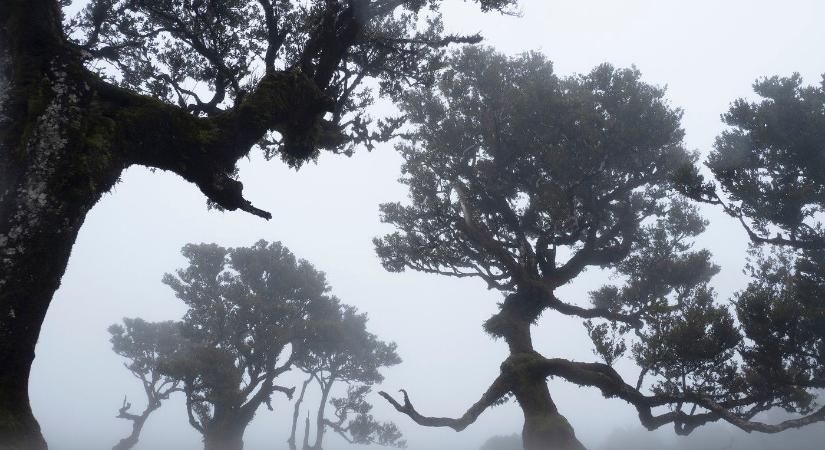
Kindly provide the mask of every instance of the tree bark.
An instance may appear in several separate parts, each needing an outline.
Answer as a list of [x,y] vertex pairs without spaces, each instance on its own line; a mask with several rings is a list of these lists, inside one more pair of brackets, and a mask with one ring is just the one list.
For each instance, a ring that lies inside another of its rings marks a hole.
[[537,376],[527,373],[520,373],[513,384],[513,392],[522,410],[524,418],[522,437],[525,450],[585,450],[584,446],[577,440],[573,429],[564,416],[560,414],[550,395],[546,380],[543,376]]
[[39,1],[4,1],[0,7],[0,448],[43,449],[47,446],[29,406],[28,381],[36,343],[48,306],[64,272],[79,229],[92,205],[114,184],[124,167],[119,160],[94,144],[95,125],[82,111],[88,110],[96,100],[90,88],[78,74],[86,71],[55,50],[60,44],[60,15],[55,2]]
[[541,293],[527,290],[522,290],[507,297],[499,312],[485,323],[485,329],[495,336],[504,338],[510,349],[510,356],[502,366],[502,372],[510,381],[511,389],[522,410],[524,417],[522,437],[525,450],[585,450],[584,446],[579,442],[572,427],[564,416],[560,414],[551,397],[545,376],[524,363],[541,356],[533,348],[530,328],[540,315],[546,302],[542,301]]

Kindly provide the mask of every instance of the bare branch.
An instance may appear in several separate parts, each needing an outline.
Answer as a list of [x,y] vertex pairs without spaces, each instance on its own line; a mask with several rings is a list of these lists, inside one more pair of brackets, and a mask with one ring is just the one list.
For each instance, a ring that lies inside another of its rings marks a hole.
[[476,421],[479,416],[488,408],[495,405],[500,399],[510,391],[510,384],[503,376],[499,376],[477,402],[470,407],[460,418],[430,417],[421,415],[413,406],[406,391],[402,389],[400,391],[403,395],[403,405],[397,401],[391,396],[382,390],[378,393],[387,400],[398,411],[408,416],[419,425],[431,427],[449,427],[456,431],[460,431]]

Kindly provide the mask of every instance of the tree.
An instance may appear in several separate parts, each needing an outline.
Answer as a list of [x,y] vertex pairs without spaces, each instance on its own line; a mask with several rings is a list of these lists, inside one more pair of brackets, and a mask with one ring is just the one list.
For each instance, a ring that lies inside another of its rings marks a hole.
[[[214,1],[184,0],[91,0],[80,15],[64,24],[60,7],[69,0],[5,0],[0,5],[0,418],[0,446],[34,449],[46,447],[28,403],[28,376],[41,324],[66,267],[71,249],[88,210],[116,183],[124,170],[133,165],[171,171],[199,187],[213,207],[271,217],[242,196],[242,185],[236,178],[236,162],[257,146],[295,166],[314,157],[321,148],[348,153],[356,145],[367,146],[387,136],[399,121],[371,123],[363,111],[372,100],[365,81],[376,80],[380,94],[392,98],[410,84],[427,83],[432,68],[439,67],[442,49],[452,43],[477,41],[480,37],[445,34],[438,13],[441,1],[403,0],[230,0]],[[483,10],[503,9],[515,0],[476,0]]]
[[128,360],[124,365],[142,384],[147,400],[146,408],[139,414],[129,412],[131,405],[125,396],[121,407],[116,417],[132,421],[132,430],[129,436],[122,439],[114,446],[112,450],[127,450],[133,448],[138,442],[140,434],[146,421],[151,413],[160,408],[162,401],[168,399],[172,393],[181,391],[180,382],[161,373],[162,360],[180,349],[182,342],[179,334],[180,324],[172,321],[151,323],[138,318],[124,318],[123,325],[115,324],[108,327],[114,352]]
[[[294,406],[291,434],[288,443],[291,449],[296,449],[296,430],[301,406],[308,386],[315,380],[321,391],[315,423],[316,434],[314,444],[309,444],[310,419],[306,418],[303,445],[303,450],[322,450],[325,430],[330,429],[352,444],[376,444],[404,448],[406,443],[401,439],[401,434],[393,423],[378,422],[370,413],[372,406],[366,399],[371,390],[371,386],[382,381],[381,368],[396,365],[401,362],[394,343],[385,343],[366,330],[367,315],[348,305],[339,304],[330,314],[315,322],[315,333],[303,344],[304,353],[296,362],[296,366],[307,375]],[[335,383],[347,384],[347,396],[329,399]],[[328,403],[334,407],[334,419],[327,418],[326,409]]]
[[775,432],[825,419],[825,407],[816,408],[812,390],[825,388],[825,232],[821,216],[825,208],[825,75],[820,86],[803,86],[801,77],[796,74],[790,77],[772,77],[759,80],[753,86],[761,101],[751,102],[741,99],[734,102],[723,119],[730,128],[719,136],[707,161],[714,180],[709,182],[696,171],[683,174],[681,189],[695,199],[720,206],[740,223],[753,244],[751,263],[748,268],[753,280],[735,298],[736,312],[746,339],[742,354],[748,377],[761,396],[771,398],[769,392],[779,392],[772,405],[780,406],[789,412],[807,414],[800,418],[786,420],[775,426],[762,426],[760,431]]
[[754,103],[741,99],[734,102],[723,120],[731,128],[719,136],[706,163],[716,182],[706,182],[699,173],[689,173],[683,178],[685,192],[699,200],[722,205],[727,212],[738,219],[754,243],[779,245],[804,250],[820,250],[825,248],[825,234],[821,222],[821,215],[825,206],[825,78],[819,86],[803,86],[801,77],[796,74],[788,78],[772,77],[757,81],[753,86],[756,93],[764,99],[760,103]]
[[[383,220],[399,230],[374,241],[384,267],[392,272],[410,269],[449,276],[479,278],[505,296],[498,313],[485,322],[484,328],[492,337],[504,339],[511,350],[499,375],[480,399],[460,418],[428,417],[417,412],[405,391],[402,402],[381,393],[395,408],[422,425],[465,429],[485,410],[514,396],[524,413],[523,444],[526,449],[582,449],[573,430],[553,402],[545,380],[549,376],[600,389],[605,397],[617,397],[635,406],[642,424],[651,430],[672,423],[676,432],[684,435],[707,423],[724,420],[748,431],[775,432],[824,419],[822,411],[772,426],[752,420],[756,414],[776,405],[806,411],[797,389],[762,388],[749,363],[750,345],[729,308],[718,303],[708,282],[718,270],[707,250],[693,250],[693,240],[707,225],[695,208],[674,191],[686,192],[685,179],[697,179],[696,157],[683,149],[680,113],[666,103],[663,90],[641,82],[639,72],[602,65],[585,75],[559,79],[543,56],[533,53],[508,58],[477,46],[455,54],[434,87],[412,90],[402,104],[412,124],[399,148],[405,160],[402,182],[409,186],[411,205],[396,203],[382,205]],[[542,356],[533,347],[529,328],[546,311],[582,318],[602,362],[586,363]],[[590,305],[565,301],[555,292],[591,266],[612,270],[618,282],[590,292]],[[639,368],[639,376],[631,386],[611,365],[629,351]]]
[[271,397],[276,392],[283,393],[291,399],[294,389],[276,385],[277,378],[291,368],[311,330],[311,323],[317,315],[323,315],[337,301],[328,295],[329,290],[323,274],[305,260],[297,260],[290,251],[279,243],[260,241],[248,248],[224,248],[214,244],[186,245],[182,252],[189,261],[189,266],[173,275],[167,274],[163,280],[188,307],[181,325],[181,334],[185,341],[183,348],[166,358],[161,369],[166,375],[180,381],[186,400],[189,423],[204,436],[205,449],[233,450],[243,448],[243,433],[260,406],[265,405],[272,410]]

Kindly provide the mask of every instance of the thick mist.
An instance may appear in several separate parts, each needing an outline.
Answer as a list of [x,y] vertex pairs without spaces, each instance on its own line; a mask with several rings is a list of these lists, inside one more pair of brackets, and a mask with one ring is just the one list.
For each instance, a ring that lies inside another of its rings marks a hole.
[[[216,243],[223,246],[248,246],[260,239],[278,241],[325,273],[335,296],[369,314],[369,329],[383,339],[396,342],[403,363],[385,370],[382,388],[393,394],[406,388],[419,411],[432,416],[459,416],[477,399],[495,377],[508,350],[503,342],[491,340],[480,326],[494,311],[502,296],[475,279],[462,280],[410,272],[395,274],[384,271],[374,253],[372,238],[391,231],[378,220],[378,204],[406,199],[406,189],[398,183],[401,159],[389,144],[370,152],[359,150],[352,158],[322,153],[316,164],[308,164],[297,171],[255,153],[240,165],[246,195],[260,208],[275,213],[271,222],[246,214],[208,210],[199,189],[173,175],[136,168],[128,169],[122,180],[89,214],[74,248],[68,269],[43,326],[31,377],[31,405],[52,450],[108,449],[129,432],[129,422],[115,418],[125,395],[139,409],[145,401],[141,387],[112,351],[107,327],[129,316],[152,321],[178,320],[186,309],[160,278],[187,264],[179,251],[186,243]],[[582,73],[605,61],[620,67],[637,66],[646,82],[666,86],[670,103],[683,109],[687,145],[705,156],[724,127],[719,117],[737,97],[753,98],[751,83],[761,76],[801,74],[807,84],[818,82],[825,69],[824,3],[819,0],[746,0],[685,2],[674,0],[583,1],[521,0],[521,17],[483,14],[459,1],[446,2],[446,29],[466,33],[482,32],[486,43],[509,55],[534,49],[547,55],[560,75]],[[700,428],[687,437],[677,437],[669,427],[650,433],[641,427],[633,407],[617,399],[604,399],[599,391],[550,379],[552,397],[585,445],[595,450],[779,449],[808,450],[823,448],[825,423],[776,435],[748,434],[721,423]],[[419,427],[373,393],[374,416],[400,425],[411,450],[476,450],[492,436],[519,433],[522,421],[520,409],[512,402],[490,409],[465,431]],[[702,209],[711,224],[698,244],[709,249],[722,269],[712,282],[722,302],[745,285],[746,237],[736,222],[709,206]],[[189,426],[182,397],[178,394],[148,419],[137,449],[202,449],[200,435]],[[534,328],[534,344],[543,354],[581,361],[596,360],[582,321],[547,312]],[[261,407],[245,435],[246,449],[285,449],[292,412],[291,402],[276,395],[271,412]],[[587,293],[607,280],[607,275],[592,270],[561,290],[561,295],[573,302],[585,302]],[[353,448],[328,432],[328,450]],[[281,384],[299,385],[303,377],[290,373]],[[782,414],[772,411],[758,417],[778,421]],[[628,361],[618,363],[617,370],[634,370]],[[309,391],[307,405],[313,405],[319,392]]]

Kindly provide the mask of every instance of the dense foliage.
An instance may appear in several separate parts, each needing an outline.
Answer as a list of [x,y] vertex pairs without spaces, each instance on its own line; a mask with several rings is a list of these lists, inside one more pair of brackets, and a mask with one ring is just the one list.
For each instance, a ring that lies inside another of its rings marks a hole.
[[[507,342],[511,352],[498,377],[479,401],[458,419],[424,417],[415,410],[405,392],[403,403],[383,394],[399,410],[423,425],[463,429],[488,407],[515,396],[525,414],[524,445],[526,449],[581,448],[571,428],[558,413],[544,380],[553,375],[577,384],[598,387],[607,398],[617,396],[637,407],[642,424],[651,429],[670,423],[682,435],[706,423],[722,419],[748,431],[775,432],[824,419],[825,410],[772,426],[751,420],[758,413],[777,405],[798,413],[811,413],[811,389],[822,386],[822,258],[812,250],[782,271],[782,259],[767,260],[753,269],[756,281],[737,297],[735,311],[718,301],[708,282],[718,271],[707,250],[693,250],[693,241],[708,224],[678,191],[694,197],[708,196],[714,187],[701,178],[693,156],[683,148],[679,112],[666,103],[663,90],[641,82],[639,72],[601,65],[588,74],[564,78],[556,77],[549,62],[536,53],[507,58],[488,49],[474,47],[454,54],[434,87],[414,90],[404,97],[403,109],[412,123],[399,147],[405,160],[401,182],[409,186],[411,202],[382,205],[383,219],[398,230],[375,241],[378,254],[388,271],[414,270],[458,277],[478,277],[505,296],[498,313],[484,323],[486,332]],[[796,90],[797,107],[777,106],[779,99],[758,105],[734,104],[728,123],[752,124],[752,131],[733,130],[721,136],[709,164],[738,205],[726,209],[746,217],[762,231],[766,222],[790,232],[785,240],[810,250],[812,239],[821,238],[821,226],[814,221],[821,208],[817,175],[800,166],[793,181],[781,184],[791,165],[784,157],[804,165],[808,153],[821,153],[821,90]],[[532,346],[530,327],[545,310],[581,317],[603,363],[582,363],[539,355]],[[556,290],[590,267],[604,268],[616,274],[616,282],[590,292],[590,306],[558,298]],[[722,162],[743,153],[742,144],[764,139],[759,114],[769,117],[793,144],[755,144],[762,162],[721,172]],[[610,366],[628,352],[640,369],[632,386]],[[786,86],[785,93],[794,93],[793,83],[773,80],[758,85],[765,93],[769,86]],[[781,221],[767,215],[790,205],[797,211]],[[789,108],[803,117],[780,119],[776,108]],[[790,123],[809,125],[803,133],[787,132]],[[747,197],[757,191],[773,197]],[[778,174],[773,182],[762,172]],[[820,145],[803,150],[802,143]]]
[[[279,155],[291,164],[297,165],[318,154],[319,146],[351,152],[354,144],[365,144],[371,148],[374,140],[383,138],[398,121],[390,120],[373,129],[364,109],[374,101],[375,95],[365,81],[376,80],[381,95],[395,98],[408,86],[430,83],[435,70],[442,67],[443,48],[452,43],[477,42],[481,37],[445,34],[439,10],[441,1],[397,0],[295,1],[291,0],[171,1],[147,0],[141,1],[91,0],[81,13],[68,22],[68,31],[98,74],[121,86],[176,105],[196,115],[211,116],[220,114],[243,100],[261,81],[264,74],[291,71],[310,77],[328,99],[324,109],[331,114],[313,125],[321,129],[314,142],[301,142],[312,130],[286,128],[259,141],[267,155]],[[508,8],[514,0],[479,1],[483,10]]]
[[[272,395],[278,391],[292,399],[295,388],[277,385],[278,377],[296,367],[308,375],[294,406],[291,446],[295,446],[296,423],[307,386],[315,381],[321,389],[314,444],[308,444],[309,418],[304,441],[304,450],[322,450],[324,432],[329,428],[351,443],[405,447],[395,424],[377,421],[370,413],[372,407],[366,398],[373,385],[384,380],[379,369],[400,363],[395,343],[384,343],[366,329],[367,316],[330,295],[324,275],[305,260],[299,260],[282,244],[260,241],[250,247],[226,248],[213,244],[189,244],[181,251],[189,262],[188,266],[162,279],[187,306],[187,311],[180,322],[146,322],[141,319],[124,319],[124,325],[111,325],[113,350],[128,360],[126,367],[143,382],[149,404],[141,417],[128,414],[129,405],[125,403],[118,416],[135,421],[134,432],[115,448],[126,449],[135,445],[146,417],[175,391],[184,392],[189,423],[203,435],[206,449],[242,449],[244,431],[261,406],[272,408]],[[348,385],[346,396],[330,398],[335,383]],[[334,408],[334,417],[325,415],[328,404]]]
[[270,407],[272,393],[282,392],[291,398],[293,390],[276,384],[277,377],[287,371],[299,356],[313,328],[312,321],[335,303],[322,274],[306,261],[297,259],[282,244],[260,241],[251,247],[227,249],[214,244],[186,245],[182,252],[189,261],[189,267],[177,271],[176,275],[167,274],[163,280],[188,307],[181,324],[181,335],[186,343],[185,348],[169,357],[162,369],[170,376],[181,381],[185,395],[190,424],[204,435],[207,448],[238,448],[245,428],[262,404]]

